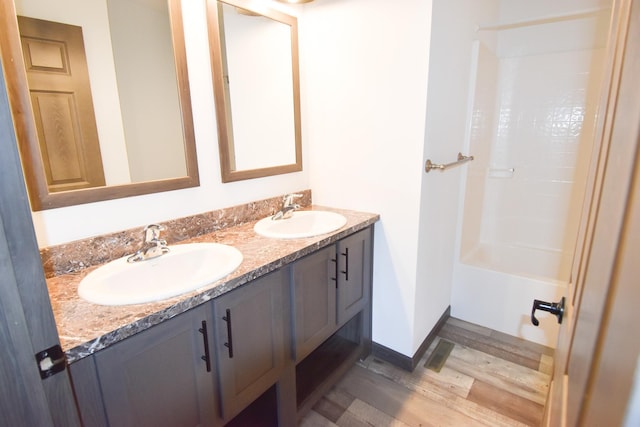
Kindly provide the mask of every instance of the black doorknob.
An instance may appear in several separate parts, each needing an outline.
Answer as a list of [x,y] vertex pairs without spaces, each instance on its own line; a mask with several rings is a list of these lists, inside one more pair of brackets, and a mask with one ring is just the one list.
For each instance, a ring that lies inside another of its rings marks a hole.
[[537,309],[549,312],[557,316],[558,322],[560,325],[562,322],[564,311],[565,297],[562,297],[558,303],[551,303],[544,301],[534,300],[531,314],[531,321],[533,325],[538,326],[539,322],[535,316],[535,312]]

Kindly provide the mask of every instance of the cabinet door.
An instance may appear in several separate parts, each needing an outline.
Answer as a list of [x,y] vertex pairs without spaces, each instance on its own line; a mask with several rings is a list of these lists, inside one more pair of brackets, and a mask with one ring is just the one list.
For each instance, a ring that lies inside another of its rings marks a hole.
[[369,304],[372,275],[372,228],[368,228],[343,239],[338,242],[337,266],[338,270],[337,316],[339,328],[345,323]]
[[214,309],[216,328],[216,356],[218,367],[222,408],[222,415],[225,421],[229,421],[276,382],[284,368],[285,350],[283,338],[285,321],[283,301],[285,293],[288,287],[286,269],[280,269],[226,294],[214,300]]
[[336,330],[336,307],[335,256],[336,246],[330,246],[297,261],[292,266],[292,298],[294,302],[294,318],[295,358],[299,362],[318,346]]
[[[173,426],[177,427],[192,426],[209,426],[215,423],[215,380],[213,376],[213,359],[208,372],[206,361],[201,358],[205,355],[205,339],[212,338],[211,328],[212,324],[211,304],[190,310],[95,354],[96,364],[103,394],[104,403],[109,425],[121,427],[126,426]],[[204,324],[208,329],[206,336],[204,329]]]

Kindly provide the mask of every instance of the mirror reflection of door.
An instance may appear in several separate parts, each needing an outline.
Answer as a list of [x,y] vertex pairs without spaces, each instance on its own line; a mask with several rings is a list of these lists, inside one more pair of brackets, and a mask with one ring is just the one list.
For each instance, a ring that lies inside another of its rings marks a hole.
[[19,16],[18,20],[29,89],[49,192],[53,192],[104,186],[105,180],[101,156],[81,27]]

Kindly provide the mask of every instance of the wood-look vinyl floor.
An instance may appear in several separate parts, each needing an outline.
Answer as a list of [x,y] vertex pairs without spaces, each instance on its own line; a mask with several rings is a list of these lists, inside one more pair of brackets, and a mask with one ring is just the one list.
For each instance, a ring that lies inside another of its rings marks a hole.
[[[314,407],[301,422],[303,427],[338,426],[537,426],[541,423],[551,374],[553,350],[549,348],[450,317],[412,374],[371,356],[355,366]],[[439,373],[423,367],[440,338],[456,344]]]

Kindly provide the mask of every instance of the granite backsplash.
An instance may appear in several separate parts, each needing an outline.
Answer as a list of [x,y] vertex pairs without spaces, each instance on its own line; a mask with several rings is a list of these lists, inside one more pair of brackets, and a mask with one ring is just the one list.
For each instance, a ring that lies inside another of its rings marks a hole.
[[[40,251],[46,279],[57,276],[81,271],[89,267],[102,264],[135,252],[141,246],[144,227],[140,227],[43,248]],[[255,201],[240,205],[207,212],[201,214],[175,219],[159,223],[167,228],[162,233],[162,238],[166,240],[168,244],[172,244],[260,219],[273,214],[281,208],[283,201],[283,195],[271,198]],[[295,202],[304,208],[312,205],[311,189],[295,192],[303,195]]]

